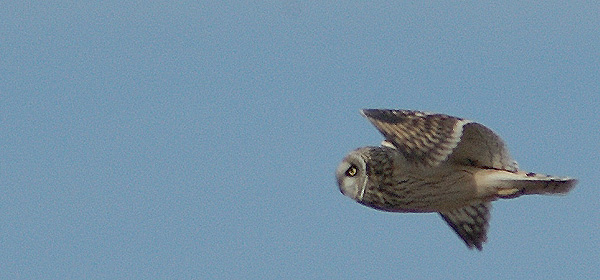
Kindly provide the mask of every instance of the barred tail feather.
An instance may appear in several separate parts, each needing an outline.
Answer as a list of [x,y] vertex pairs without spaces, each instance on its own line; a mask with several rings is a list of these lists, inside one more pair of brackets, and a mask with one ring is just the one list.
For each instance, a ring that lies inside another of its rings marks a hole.
[[[535,178],[530,180],[521,180],[513,181],[514,186],[520,189],[523,194],[565,194],[569,192],[575,185],[577,181],[576,179],[568,178],[547,176],[535,174]],[[536,178],[541,177],[543,178]]]
[[499,198],[514,198],[522,195],[537,194],[547,195],[550,194],[566,194],[574,187],[577,182],[575,178],[550,176],[541,174],[520,172],[515,173],[500,171],[496,171],[492,172],[489,172],[478,179],[480,186],[490,187],[495,190]]

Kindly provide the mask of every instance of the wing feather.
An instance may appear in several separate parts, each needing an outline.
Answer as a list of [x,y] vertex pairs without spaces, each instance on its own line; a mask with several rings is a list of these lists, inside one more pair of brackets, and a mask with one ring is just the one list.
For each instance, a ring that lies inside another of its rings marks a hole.
[[365,109],[360,112],[383,134],[387,141],[393,144],[406,158],[425,165],[435,166],[446,160],[453,150],[459,144],[463,126],[470,121],[442,114],[430,114],[416,111],[402,110]]
[[515,172],[519,169],[517,164],[511,157],[501,138],[488,128],[478,123],[456,117],[445,115],[406,110],[365,109],[360,111],[385,137],[385,143],[395,147],[408,159],[423,165],[436,166],[447,160],[454,163],[479,167],[499,169]]
[[491,207],[491,203],[487,202],[487,203],[476,204],[447,212],[440,213],[441,216],[465,243],[470,249],[477,248],[478,250],[482,250],[482,246],[487,238],[487,231],[489,224],[490,213]]
[[483,168],[490,168],[510,171],[514,172],[518,171],[518,164],[512,158],[502,139],[490,129],[478,123],[471,122],[465,125],[463,130],[463,134],[459,143],[448,160],[456,163],[475,166]]

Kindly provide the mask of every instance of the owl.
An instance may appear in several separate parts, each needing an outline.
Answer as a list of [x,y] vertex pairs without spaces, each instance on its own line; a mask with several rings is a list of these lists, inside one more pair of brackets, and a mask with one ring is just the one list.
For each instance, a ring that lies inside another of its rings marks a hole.
[[336,172],[337,181],[340,192],[365,206],[384,211],[411,213],[437,212],[466,244],[468,248],[481,250],[486,237],[490,216],[491,202],[500,199],[512,199],[523,195],[538,194],[567,194],[575,185],[577,180],[573,178],[550,176],[521,171],[516,163],[511,157],[502,139],[491,130],[481,124],[467,120],[442,114],[435,114],[405,110],[393,110],[365,109],[360,111],[383,135],[385,139],[380,146],[371,146],[359,148],[349,153],[338,166]]

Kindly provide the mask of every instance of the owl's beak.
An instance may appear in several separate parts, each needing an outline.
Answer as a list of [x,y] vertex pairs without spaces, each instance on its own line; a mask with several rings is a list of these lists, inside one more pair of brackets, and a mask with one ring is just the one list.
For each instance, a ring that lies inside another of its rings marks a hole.
[[365,191],[366,181],[364,185],[363,183],[362,186],[358,191],[357,196],[355,199],[359,202],[362,202]]

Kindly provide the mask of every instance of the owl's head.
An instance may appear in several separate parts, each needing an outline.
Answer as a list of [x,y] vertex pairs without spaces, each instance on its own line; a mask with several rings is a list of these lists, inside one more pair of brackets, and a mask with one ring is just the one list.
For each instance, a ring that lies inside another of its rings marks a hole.
[[337,181],[340,191],[345,195],[357,201],[362,201],[368,179],[367,170],[367,164],[364,151],[364,147],[353,151],[348,154],[337,167],[336,174]]
[[377,191],[381,185],[389,185],[393,175],[394,170],[400,170],[404,167],[408,166],[403,156],[394,148],[385,145],[376,147],[372,146],[359,148],[349,153],[338,166],[336,172],[336,176],[339,188],[342,193],[358,202],[372,207],[376,207],[373,201],[376,197]]

